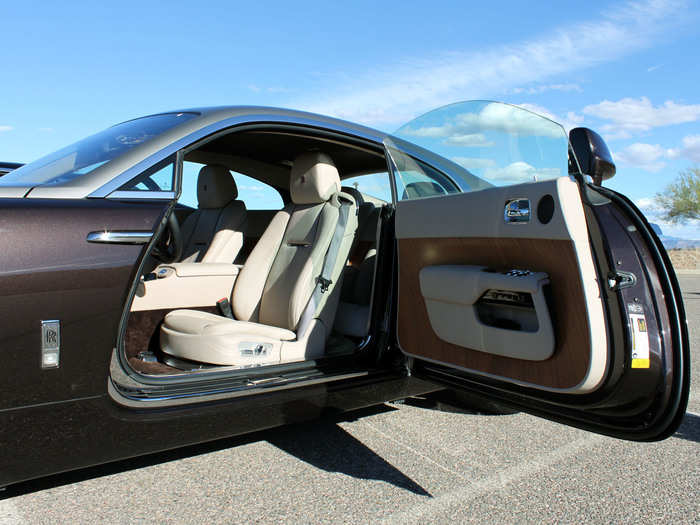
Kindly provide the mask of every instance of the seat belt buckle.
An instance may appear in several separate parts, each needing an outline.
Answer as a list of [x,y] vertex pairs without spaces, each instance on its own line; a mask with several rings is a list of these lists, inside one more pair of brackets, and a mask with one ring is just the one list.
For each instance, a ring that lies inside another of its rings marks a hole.
[[221,315],[230,319],[233,319],[233,315],[230,303],[228,298],[222,298],[215,303]]
[[325,277],[320,277],[319,276],[318,281],[320,285],[321,292],[324,293],[328,291],[329,287],[332,283],[332,280],[324,278]]

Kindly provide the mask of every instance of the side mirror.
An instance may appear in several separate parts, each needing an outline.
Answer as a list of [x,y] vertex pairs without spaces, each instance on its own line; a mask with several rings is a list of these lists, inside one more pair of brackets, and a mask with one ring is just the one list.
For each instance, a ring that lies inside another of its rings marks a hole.
[[[583,173],[592,176],[595,185],[602,185],[602,181],[612,178],[616,172],[616,168],[609,150],[601,136],[597,133],[589,128],[580,127],[572,129],[569,133],[569,140],[575,156]],[[569,166],[569,173],[574,174],[578,173],[574,159],[572,159],[570,153]]]

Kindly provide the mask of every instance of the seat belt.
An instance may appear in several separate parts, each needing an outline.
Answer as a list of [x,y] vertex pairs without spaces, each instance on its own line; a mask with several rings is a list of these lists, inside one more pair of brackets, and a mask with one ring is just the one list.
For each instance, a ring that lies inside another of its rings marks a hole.
[[351,206],[351,202],[342,197],[339,198],[340,203],[339,214],[334,233],[325,256],[324,262],[320,276],[317,279],[317,283],[297,326],[297,337],[303,335],[315,312],[317,306],[320,302],[322,294],[326,293],[332,283],[332,274],[342,242]]
[[324,264],[321,273],[317,281],[318,286],[314,293],[318,290],[319,294],[326,292],[332,282],[331,278],[333,269],[338,256],[348,219],[350,206],[350,202],[343,199],[340,202],[339,214],[335,230],[325,257]]

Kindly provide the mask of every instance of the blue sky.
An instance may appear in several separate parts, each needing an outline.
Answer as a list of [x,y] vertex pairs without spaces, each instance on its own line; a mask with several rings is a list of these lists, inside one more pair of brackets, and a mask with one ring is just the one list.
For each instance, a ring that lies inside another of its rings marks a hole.
[[[390,131],[428,109],[459,100],[485,98],[520,104],[553,117],[566,126],[585,125],[600,131],[607,141],[618,163],[618,175],[607,184],[631,196],[653,220],[659,215],[651,199],[683,169],[700,164],[700,48],[698,30],[700,7],[697,2],[655,0],[634,2],[538,3],[512,2],[346,2],[178,2],[5,2],[0,7],[2,26],[0,101],[0,160],[29,161],[109,125],[141,115],[185,107],[230,104],[258,104],[299,108],[338,116]],[[679,226],[661,224],[664,233],[700,239],[700,225],[692,223]]]

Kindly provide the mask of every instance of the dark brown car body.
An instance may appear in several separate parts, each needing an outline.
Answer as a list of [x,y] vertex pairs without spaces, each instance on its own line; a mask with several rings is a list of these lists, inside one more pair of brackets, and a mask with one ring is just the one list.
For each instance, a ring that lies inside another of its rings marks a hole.
[[[296,369],[306,380],[289,373],[282,387],[224,377],[210,379],[207,392],[234,392],[230,397],[194,397],[175,405],[152,403],[162,398],[191,395],[192,387],[155,381],[140,383],[140,377],[122,369],[114,353],[124,325],[124,313],[149,245],[110,245],[85,242],[88,232],[112,230],[160,231],[173,199],[131,200],[100,198],[0,198],[0,434],[0,486],[55,473],[306,420],[446,388],[489,399],[564,423],[622,438],[646,441],[665,438],[677,428],[684,413],[689,389],[688,339],[679,288],[664,249],[642,215],[627,199],[607,189],[582,184],[582,197],[598,275],[612,280],[603,297],[613,353],[604,381],[596,391],[576,396],[542,391],[451,368],[438,360],[438,352],[430,359],[406,358],[399,349],[397,327],[401,273],[397,266],[403,241],[395,240],[392,207],[384,225],[381,275],[377,289],[383,307],[374,315],[391,323],[372,323],[376,330],[362,355],[327,363],[313,362]],[[637,302],[649,306],[651,367],[641,373],[630,373],[625,304]],[[179,136],[167,136],[132,163],[137,171],[211,132],[218,121],[229,127],[236,113],[221,115],[215,111],[204,114],[199,129],[191,126]],[[61,366],[51,369],[40,367],[41,321],[61,319]],[[351,137],[354,133],[380,145],[384,134],[320,116],[313,128]],[[311,115],[242,108],[259,121],[275,120],[308,127]],[[638,276],[633,286],[618,287],[614,282],[620,269]],[[131,390],[117,384],[118,374],[134,382]],[[311,381],[310,377],[336,377],[333,381]]]

